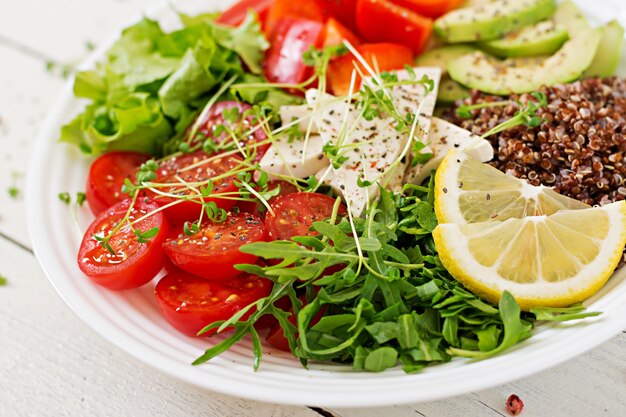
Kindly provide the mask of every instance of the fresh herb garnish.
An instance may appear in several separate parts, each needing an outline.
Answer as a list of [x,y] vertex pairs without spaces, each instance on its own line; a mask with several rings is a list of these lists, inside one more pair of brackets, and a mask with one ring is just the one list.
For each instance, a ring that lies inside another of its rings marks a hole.
[[5,276],[1,275],[0,276],[0,286],[6,286],[8,284],[8,280]]

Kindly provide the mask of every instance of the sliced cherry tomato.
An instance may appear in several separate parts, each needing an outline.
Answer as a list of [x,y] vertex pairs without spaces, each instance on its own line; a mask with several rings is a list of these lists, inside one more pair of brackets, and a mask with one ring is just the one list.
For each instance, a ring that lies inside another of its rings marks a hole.
[[105,154],[96,159],[91,165],[87,179],[86,190],[86,194],[88,205],[95,216],[129,196],[120,193],[125,179],[129,179],[132,181],[139,166],[151,158],[149,155],[132,152],[124,152],[120,151]]
[[300,0],[296,1],[292,0],[275,0],[269,10],[267,18],[267,28],[270,34],[273,32],[281,20],[287,18],[292,18],[303,19],[320,22],[325,22],[327,15],[319,0]]
[[[265,221],[269,236],[271,240],[287,240],[295,236],[310,236],[315,235],[318,233],[308,230],[314,222],[321,221],[330,217],[335,203],[335,199],[326,195],[315,193],[294,193],[278,197],[271,205],[275,215],[267,213]],[[342,203],[338,214],[344,215],[348,212]]]
[[313,68],[305,65],[303,61],[303,54],[313,46],[318,48],[322,45],[324,33],[324,25],[317,21],[295,18],[286,18],[279,21],[272,33],[270,40],[271,45],[266,53],[264,67],[265,76],[270,82],[286,84],[299,84],[308,79],[313,73]]
[[[404,68],[405,65],[412,65],[414,62],[412,51],[403,45],[384,43],[376,44],[363,44],[356,48],[368,64],[375,69],[375,61],[380,72]],[[332,61],[329,66],[328,77],[328,81],[332,91],[336,95],[343,96],[348,94],[353,70],[354,70],[354,63],[358,64],[364,74],[369,74],[358,62],[352,54],[340,57]],[[357,76],[355,87],[355,91],[359,89],[361,84],[361,79]]]
[[357,0],[318,0],[320,4],[329,16],[333,17],[345,25],[351,30],[356,30],[355,13]]
[[[277,198],[282,195],[299,192],[299,189],[294,185],[286,181],[280,180],[273,180],[268,182],[267,190],[271,191],[279,187],[281,187],[277,195],[271,198],[267,202],[271,204]],[[259,202],[251,202],[245,201],[237,204],[241,211],[244,212],[251,213],[261,218],[264,218],[266,210],[264,205]]]
[[[236,137],[240,139],[239,145],[243,147],[251,147],[256,146],[256,160],[260,160],[271,144],[256,145],[268,139],[265,131],[261,128],[256,129],[253,133],[247,135],[247,139],[242,139],[243,135],[249,132],[259,125],[254,125],[254,118],[250,115],[246,116],[246,112],[252,108],[249,104],[233,101],[224,101],[214,105],[202,121],[197,131],[217,143],[221,143],[225,141],[232,143],[232,136],[225,132],[221,132],[216,138],[216,130],[220,125],[232,130]],[[224,116],[225,112],[234,111],[233,109],[237,109],[236,118],[235,122],[226,120]]]
[[[170,158],[161,163],[156,172],[157,178],[152,182],[164,184],[177,184],[171,186],[159,187],[158,190],[164,192],[181,196],[191,196],[198,195],[179,181],[178,176],[186,183],[194,183],[205,182],[228,173],[238,167],[242,160],[236,156],[222,156],[216,155],[209,157],[203,150],[192,153]],[[166,214],[170,222],[174,224],[181,224],[185,221],[197,221],[201,211],[201,204],[190,201],[183,201],[166,209]],[[203,198],[204,202],[215,202],[218,207],[229,211],[234,206],[234,201],[220,198],[217,194],[236,192],[237,188],[234,183],[235,177],[229,176],[214,181],[211,195],[216,195]],[[154,200],[162,206],[178,201],[179,199],[157,195]]]
[[258,257],[240,252],[239,248],[246,244],[266,240],[266,231],[262,220],[251,214],[243,213],[238,215],[229,215],[227,219],[221,223],[210,222],[202,225],[198,232],[190,236],[183,235],[166,241],[164,247],[167,254],[174,264],[183,270],[207,279],[221,280],[231,278],[242,273],[234,268],[234,264],[252,264],[256,262]]
[[[159,281],[154,290],[161,311],[165,318],[174,328],[188,336],[196,336],[199,331],[208,325],[217,321],[227,320],[238,311],[252,303],[270,294],[272,286],[271,281],[251,275],[246,275],[219,282],[206,280],[184,272],[174,272],[167,275]],[[243,320],[254,313],[254,309],[244,314]],[[202,335],[207,336],[215,333],[217,328]]]
[[392,42],[407,46],[415,53],[420,53],[424,48],[432,32],[433,23],[431,19],[420,15],[410,10],[385,0],[358,0],[356,12],[357,27],[361,36],[369,42]]
[[445,14],[450,11],[459,7],[463,0],[390,0],[394,3],[411,10],[423,16],[433,18],[437,18]]
[[[125,217],[130,206],[132,200],[124,200],[101,213],[87,229],[80,246],[77,260],[80,270],[97,284],[112,290],[122,290],[140,287],[155,277],[165,264],[165,255],[162,248],[162,244],[168,233],[168,225],[162,213],[158,212],[131,226],[126,221],[122,226],[110,239],[109,244],[116,253],[112,254],[97,241],[94,236],[107,237],[121,220]],[[138,199],[131,212],[130,221],[134,221],[160,208],[155,202],[150,200]],[[154,228],[158,228],[156,235],[143,243],[139,242],[134,230],[138,230],[144,233]]]
[[354,46],[358,46],[361,42],[359,38],[346,27],[337,20],[331,17],[326,24],[325,31],[324,47],[338,45],[342,44],[345,39]]
[[273,0],[240,0],[220,15],[216,22],[231,26],[239,26],[245,19],[247,15],[251,10],[257,13],[262,24],[266,21],[270,7],[273,3]]

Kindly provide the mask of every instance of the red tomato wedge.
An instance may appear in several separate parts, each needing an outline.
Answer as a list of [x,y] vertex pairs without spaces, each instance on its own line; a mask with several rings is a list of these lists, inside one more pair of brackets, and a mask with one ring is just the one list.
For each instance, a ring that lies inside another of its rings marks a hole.
[[333,17],[345,25],[351,30],[355,30],[356,28],[355,13],[357,0],[318,0],[318,2],[330,17]]
[[[80,270],[97,284],[112,290],[123,290],[140,287],[155,277],[165,264],[165,255],[162,248],[162,244],[168,232],[168,225],[162,213],[158,212],[132,226],[126,223],[113,235],[109,242],[116,254],[112,254],[97,241],[93,236],[106,237],[125,216],[131,204],[131,200],[124,200],[101,213],[87,229],[80,246],[77,260]],[[160,208],[154,201],[139,199],[131,211],[130,222],[134,221]],[[158,233],[145,243],[140,243],[134,233],[133,228],[144,233],[151,229],[158,228]]]
[[437,18],[458,7],[463,3],[463,0],[390,0],[394,3],[398,5],[411,10],[423,16],[433,18]]
[[[232,136],[223,131],[217,138],[215,132],[219,125],[221,125],[233,131],[236,137],[240,138],[239,145],[244,148],[247,147],[256,147],[256,160],[260,160],[268,149],[270,145],[269,143],[258,145],[267,139],[267,135],[263,129],[254,124],[254,118],[250,115],[246,115],[246,112],[250,110],[251,106],[245,103],[241,103],[234,101],[223,101],[215,104],[201,122],[198,129],[198,133],[201,133],[212,140],[216,143],[221,143],[226,141],[233,142]],[[231,112],[236,111],[238,115],[236,121],[227,121],[224,116],[225,112]],[[246,139],[242,139],[242,135],[248,133]]]
[[356,12],[356,19],[358,31],[363,38],[370,42],[391,42],[405,45],[415,53],[422,52],[432,32],[433,23],[431,19],[420,15],[410,10],[386,0],[358,0]]
[[325,22],[328,15],[318,0],[300,0],[296,1],[292,0],[274,0],[268,12],[267,21],[267,28],[270,34],[275,30],[280,21],[286,18],[293,18],[302,19],[320,22]]
[[[318,233],[308,230],[314,222],[323,220],[331,217],[334,205],[336,200],[326,195],[315,193],[303,193],[284,194],[272,202],[271,206],[275,214],[267,213],[265,221],[270,240],[287,240],[295,236],[310,236],[315,235]],[[339,210],[339,214],[343,215],[347,214],[346,207],[342,204]]]
[[242,273],[233,267],[237,264],[252,264],[256,262],[258,257],[240,252],[239,248],[246,244],[266,240],[266,231],[263,222],[256,216],[246,213],[231,215],[222,223],[210,222],[202,225],[197,233],[190,236],[182,234],[174,238],[168,239],[163,246],[166,253],[175,265],[181,269],[206,279],[217,280],[222,280],[234,277]]
[[243,22],[249,11],[255,11],[259,16],[259,20],[263,25],[266,20],[270,7],[273,3],[273,0],[240,0],[228,9],[223,12],[216,21],[219,23],[231,26],[238,26]]
[[[376,44],[363,44],[356,48],[361,55],[371,68],[376,68],[375,62],[378,68],[381,72],[399,69],[403,69],[405,65],[413,65],[414,60],[412,51],[406,47],[402,45],[386,43],[380,43]],[[354,70],[354,63],[358,64],[365,75],[370,73],[359,64],[354,55],[350,54],[339,58],[332,61],[329,66],[328,77],[328,82],[333,93],[338,96],[344,96],[348,94],[353,70]],[[354,90],[356,91],[360,88],[361,80],[358,75],[356,81]]]
[[[198,332],[208,325],[217,321],[227,320],[234,314],[248,305],[270,294],[272,286],[271,281],[251,275],[245,275],[221,282],[209,281],[184,272],[174,272],[167,275],[160,280],[154,289],[160,310],[168,322],[179,331],[188,336],[196,336]],[[215,333],[215,328],[201,336],[208,336]],[[243,319],[249,317],[255,310],[251,310],[244,315]]]
[[318,48],[323,44],[324,30],[324,24],[316,21],[296,18],[286,18],[279,21],[274,29],[270,38],[270,47],[266,53],[264,65],[264,72],[267,79],[272,83],[291,84],[300,84],[313,75],[313,68],[306,66],[303,61],[303,54],[313,46]]
[[[278,194],[268,200],[270,204],[282,195],[299,192],[299,189],[294,185],[286,181],[280,180],[273,180],[268,182],[267,188],[268,192],[280,187]],[[265,206],[262,203],[244,201],[237,204],[241,211],[253,214],[264,219],[266,212]]]
[[[172,157],[162,162],[156,172],[157,178],[152,182],[169,185],[155,188],[159,191],[184,197],[191,197],[196,196],[196,201],[215,202],[218,207],[229,211],[235,205],[233,200],[219,198],[219,194],[236,192],[237,188],[234,183],[235,177],[225,175],[240,166],[242,160],[237,156],[224,156],[216,155],[209,157],[203,150],[198,152]],[[168,218],[173,224],[180,224],[186,221],[197,221],[201,211],[201,204],[190,201],[183,201],[164,210]],[[214,182],[214,187],[212,193],[215,197],[209,196],[201,199],[198,195],[182,183],[179,179],[180,178],[186,183],[196,184],[217,178]],[[156,195],[151,193],[146,194],[153,196],[159,205],[163,206],[180,200],[173,197]]]
[[324,43],[324,47],[338,45],[342,44],[345,39],[354,46],[358,46],[361,42],[359,38],[346,27],[337,20],[331,17],[326,24],[325,31]]
[[95,216],[129,196],[123,194],[121,191],[125,178],[133,181],[137,170],[141,164],[152,158],[148,155],[132,152],[124,152],[120,151],[105,154],[96,159],[91,165],[87,179],[86,190],[86,194],[88,205]]

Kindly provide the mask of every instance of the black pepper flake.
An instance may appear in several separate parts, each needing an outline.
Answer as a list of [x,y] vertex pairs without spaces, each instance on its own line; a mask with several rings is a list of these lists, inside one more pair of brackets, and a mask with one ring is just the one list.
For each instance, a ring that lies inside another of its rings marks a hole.
[[445,187],[441,190],[445,193],[449,192],[447,191],[449,190]]

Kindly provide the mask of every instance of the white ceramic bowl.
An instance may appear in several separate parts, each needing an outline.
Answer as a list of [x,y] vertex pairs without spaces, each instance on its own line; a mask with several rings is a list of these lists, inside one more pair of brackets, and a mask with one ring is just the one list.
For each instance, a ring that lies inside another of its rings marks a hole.
[[[69,83],[44,123],[34,150],[27,184],[27,206],[30,232],[36,254],[50,280],[60,295],[79,317],[107,340],[142,361],[168,374],[204,388],[241,397],[277,403],[341,407],[365,407],[434,400],[483,389],[515,380],[563,362],[602,343],[626,327],[626,269],[622,270],[592,299],[586,302],[590,309],[604,312],[602,316],[574,324],[544,325],[535,329],[533,337],[501,355],[477,363],[458,358],[447,364],[431,367],[418,374],[407,375],[400,368],[378,373],[352,372],[349,367],[330,364],[312,364],[307,371],[288,354],[268,348],[258,373],[252,370],[251,343],[247,339],[219,357],[201,366],[189,365],[213,340],[185,338],[170,327],[159,313],[153,293],[154,282],[139,290],[115,293],[93,285],[77,268],[76,257],[81,235],[68,210],[56,197],[60,191],[83,191],[89,162],[73,148],[56,142],[60,127],[81,109],[82,103],[74,99]],[[617,1],[613,7],[608,1],[578,1],[591,18],[599,22],[618,15]],[[147,14],[171,27],[177,18],[164,1]],[[218,6],[218,0],[185,2],[186,10],[199,12]],[[92,55],[85,67],[92,65],[104,52],[117,35]],[[79,212],[79,227],[84,230],[92,217],[86,210]],[[623,62],[622,74],[626,68]]]

